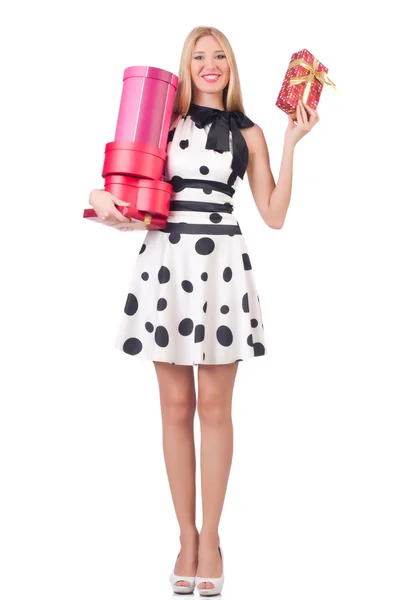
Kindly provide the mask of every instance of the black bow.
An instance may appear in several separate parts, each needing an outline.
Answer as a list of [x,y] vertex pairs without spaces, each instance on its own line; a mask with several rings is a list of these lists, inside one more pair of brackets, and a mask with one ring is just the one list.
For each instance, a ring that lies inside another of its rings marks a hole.
[[242,111],[227,111],[199,105],[191,103],[188,113],[198,128],[204,128],[205,125],[212,123],[209,131],[205,148],[221,152],[230,151],[229,136],[229,131],[232,131],[233,149],[233,157],[231,167],[242,180],[248,164],[248,150],[246,142],[239,129],[253,126],[254,124]]

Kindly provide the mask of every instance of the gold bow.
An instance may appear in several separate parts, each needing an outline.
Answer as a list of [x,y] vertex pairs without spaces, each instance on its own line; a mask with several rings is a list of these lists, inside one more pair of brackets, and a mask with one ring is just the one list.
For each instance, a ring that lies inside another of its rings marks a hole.
[[298,66],[302,66],[309,71],[306,75],[290,79],[289,85],[296,85],[306,81],[304,93],[302,99],[304,103],[306,103],[309,95],[311,86],[315,78],[323,85],[325,84],[333,86],[334,91],[338,92],[336,86],[329,77],[325,71],[316,71],[320,63],[315,57],[314,59],[313,66],[309,64],[302,58],[299,58],[289,63],[288,70],[293,67]]

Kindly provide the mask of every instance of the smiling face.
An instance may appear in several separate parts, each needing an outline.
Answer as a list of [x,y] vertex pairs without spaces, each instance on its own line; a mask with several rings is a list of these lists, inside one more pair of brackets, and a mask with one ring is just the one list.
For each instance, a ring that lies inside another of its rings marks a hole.
[[219,42],[213,35],[207,35],[198,39],[192,52],[191,67],[191,73],[194,92],[193,91],[194,102],[211,102],[211,104],[222,104],[222,92],[229,82],[230,72],[230,68],[228,62]]

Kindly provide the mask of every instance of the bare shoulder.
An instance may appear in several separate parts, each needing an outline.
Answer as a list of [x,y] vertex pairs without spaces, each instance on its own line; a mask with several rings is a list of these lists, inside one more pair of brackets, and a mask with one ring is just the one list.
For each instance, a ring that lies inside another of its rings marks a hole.
[[264,134],[262,128],[258,124],[254,124],[253,126],[246,128],[240,130],[244,137],[247,144],[249,154],[262,154],[267,153],[267,145]]

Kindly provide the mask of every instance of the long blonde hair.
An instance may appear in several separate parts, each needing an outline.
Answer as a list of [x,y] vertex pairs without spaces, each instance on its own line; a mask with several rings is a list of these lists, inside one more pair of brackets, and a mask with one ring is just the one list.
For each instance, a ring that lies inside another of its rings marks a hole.
[[230,67],[230,76],[229,81],[223,92],[223,103],[226,111],[238,110],[244,112],[241,88],[237,65],[234,53],[228,40],[224,34],[216,28],[212,27],[198,26],[191,30],[185,40],[182,51],[178,75],[178,85],[173,106],[172,123],[176,117],[180,115],[185,116],[189,109],[192,100],[193,90],[191,74],[191,66],[192,54],[197,40],[203,36],[208,35],[212,35],[217,38],[223,50]]

